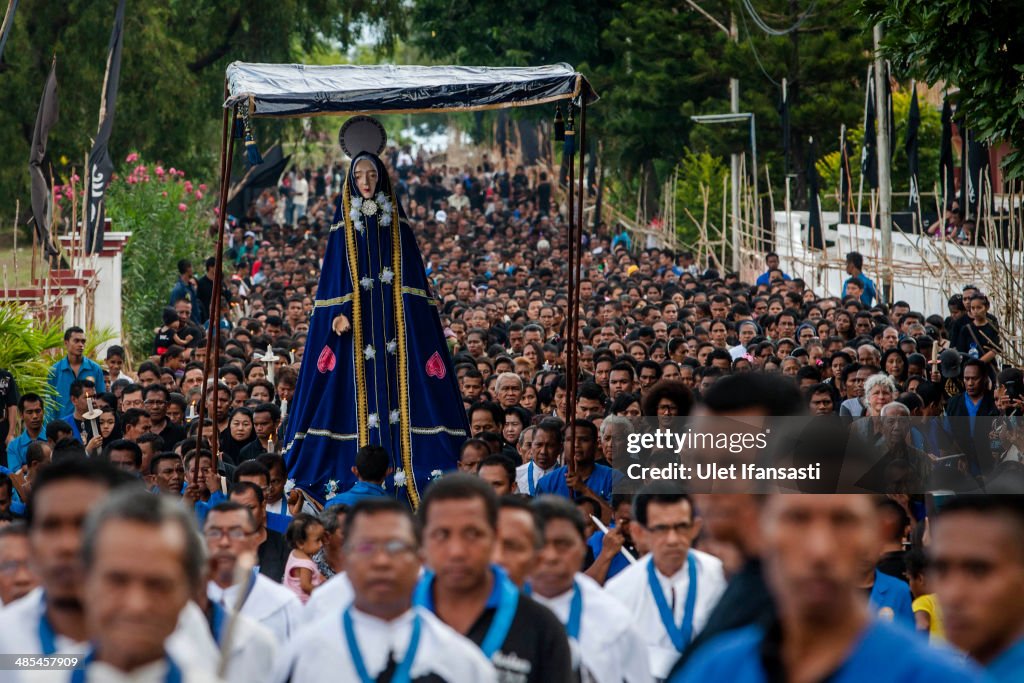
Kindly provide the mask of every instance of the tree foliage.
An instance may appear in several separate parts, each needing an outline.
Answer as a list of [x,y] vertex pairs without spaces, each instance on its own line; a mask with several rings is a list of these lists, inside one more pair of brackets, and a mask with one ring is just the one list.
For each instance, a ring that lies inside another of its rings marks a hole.
[[863,12],[869,21],[883,25],[883,48],[904,72],[932,84],[944,82],[959,89],[958,113],[971,129],[990,142],[1007,141],[1017,150],[1006,158],[1005,165],[1009,177],[1021,177],[1024,173],[1024,26],[1020,20],[1020,3],[1001,0],[865,0]]
[[[131,149],[196,172],[213,172],[217,163],[225,69],[229,61],[288,61],[325,45],[335,49],[353,44],[369,24],[385,49],[405,32],[401,0],[133,0],[127,4],[120,88],[111,147],[115,159]],[[108,40],[117,0],[21,0],[4,56],[7,68],[0,78],[0,145],[6,151],[0,164],[0,196],[8,200],[0,207],[0,215],[13,215],[15,197],[27,206],[29,146],[42,87],[53,55],[57,57],[61,119],[50,134],[48,153],[56,182],[70,175],[72,167],[81,168],[96,130]],[[283,124],[257,124],[257,133],[266,140],[280,133]]]

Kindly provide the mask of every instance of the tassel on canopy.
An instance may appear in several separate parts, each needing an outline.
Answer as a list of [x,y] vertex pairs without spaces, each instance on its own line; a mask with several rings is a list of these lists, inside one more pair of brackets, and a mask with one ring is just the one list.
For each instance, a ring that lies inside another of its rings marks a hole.
[[559,142],[564,142],[565,138],[565,125],[561,110],[560,105],[556,105],[556,112],[554,120],[554,141]]
[[247,159],[251,167],[264,163],[253,136],[249,114],[249,109],[248,104],[242,104],[242,117],[244,128],[244,141]]
[[568,120],[565,127],[564,136],[564,155],[567,157],[572,157],[575,153],[575,127],[572,106],[571,103],[568,108]]

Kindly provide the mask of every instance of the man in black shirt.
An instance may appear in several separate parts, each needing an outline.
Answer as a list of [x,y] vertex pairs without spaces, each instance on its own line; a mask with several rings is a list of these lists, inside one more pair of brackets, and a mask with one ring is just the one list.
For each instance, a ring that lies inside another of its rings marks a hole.
[[571,681],[571,657],[566,630],[554,614],[519,591],[503,571],[490,563],[496,543],[498,501],[493,489],[481,479],[467,474],[451,474],[432,484],[419,509],[424,527],[424,556],[430,571],[422,580],[416,594],[416,602],[434,612],[442,621],[477,644],[498,670],[499,681]]
[[166,445],[172,447],[185,439],[187,435],[184,429],[168,420],[166,415],[169,393],[162,384],[152,384],[144,389],[144,405],[149,414],[151,421],[151,432],[160,435]]
[[283,535],[266,527],[266,514],[263,491],[259,486],[250,482],[237,482],[232,487],[230,493],[230,501],[241,504],[250,510],[257,527],[259,573],[279,583],[282,581],[289,551]]

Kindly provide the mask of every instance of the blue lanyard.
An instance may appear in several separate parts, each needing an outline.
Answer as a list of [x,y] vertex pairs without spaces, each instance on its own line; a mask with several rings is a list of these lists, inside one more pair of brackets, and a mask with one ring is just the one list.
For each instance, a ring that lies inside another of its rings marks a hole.
[[[352,607],[350,606],[343,614],[343,625],[348,648],[355,669],[362,683],[374,683],[377,679],[369,675],[359,647],[351,615]],[[391,678],[391,683],[409,683],[412,664],[418,648],[421,629],[421,619],[417,613],[414,618],[408,647],[402,661],[397,666]]]
[[531,460],[528,465],[527,476],[528,474],[528,488],[529,494],[532,498],[535,494],[535,484],[533,476],[534,466],[534,461]]
[[[87,669],[94,659],[95,651],[90,651],[78,668],[73,670],[71,679],[71,683],[85,683]],[[183,678],[181,670],[169,656],[165,656],[165,661],[167,665],[167,672],[164,679],[166,683],[182,683]]]
[[[581,620],[582,608],[582,595],[578,584],[574,580],[573,587],[573,594],[570,604],[570,609],[565,626],[569,637],[578,641]],[[527,595],[532,595],[532,588],[530,583],[526,583],[523,588],[523,592]]]
[[[519,590],[502,569],[492,566],[492,569],[499,593],[499,603],[489,628],[479,646],[488,660],[497,652],[507,637],[518,606]],[[414,595],[414,604],[434,612],[433,598],[431,593],[434,573],[428,571],[421,580]]]
[[694,610],[697,592],[697,580],[696,563],[692,553],[688,553],[687,562],[689,582],[681,627],[676,625],[672,609],[666,600],[657,576],[653,558],[648,564],[648,583],[658,609],[661,620],[674,646],[681,653],[691,639],[693,627]]
[[227,617],[227,612],[219,603],[211,601],[212,615],[211,623],[212,635],[217,645],[220,646],[225,624]]
[[42,601],[42,611],[39,618],[38,633],[41,645],[42,654],[48,656],[53,655],[57,653],[56,640],[56,634],[46,615],[46,601],[44,595]]

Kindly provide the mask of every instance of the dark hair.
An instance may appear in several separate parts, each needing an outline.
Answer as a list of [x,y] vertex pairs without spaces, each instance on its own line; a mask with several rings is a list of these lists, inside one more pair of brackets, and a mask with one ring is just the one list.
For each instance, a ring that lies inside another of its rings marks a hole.
[[380,482],[385,478],[390,464],[390,459],[387,452],[383,447],[373,444],[361,446],[356,454],[355,465],[358,475],[362,480],[372,482]]
[[927,570],[930,564],[928,557],[921,547],[914,547],[909,550],[904,557],[906,572],[909,577],[912,578],[923,575]]
[[483,501],[485,509],[485,521],[492,530],[497,530],[497,520],[498,500],[493,488],[477,476],[458,472],[449,474],[434,482],[427,490],[419,510],[420,519],[424,526],[428,523],[430,506],[439,501],[454,500],[471,500],[479,498]]
[[647,527],[649,505],[653,503],[661,505],[670,505],[685,501],[690,506],[692,514],[697,514],[690,496],[663,483],[649,485],[640,491],[633,500],[633,519],[642,526]]
[[505,421],[505,415],[503,409],[496,403],[489,401],[479,401],[470,406],[467,412],[467,416],[471,421],[473,413],[484,410],[490,413],[496,425],[503,426]]
[[256,496],[258,506],[263,506],[265,501],[263,489],[251,482],[246,482],[236,481],[231,487],[229,491],[229,499],[236,494],[244,494],[247,492],[251,492]]
[[743,373],[723,377],[710,386],[702,398],[704,405],[714,412],[725,412],[754,407],[762,407],[769,416],[781,417],[802,414],[803,408],[800,394],[794,383],[781,378],[755,373]]
[[679,417],[689,416],[693,405],[693,397],[691,391],[679,380],[660,380],[651,387],[644,398],[642,408],[643,416],[656,416],[658,403],[665,397],[676,404]]
[[[418,546],[421,541],[421,528],[420,519],[411,514],[407,508],[396,499],[389,497],[375,497],[360,499],[355,505],[348,509],[343,529],[346,546],[348,544],[357,518],[364,516],[372,516],[383,513],[391,513],[399,515],[408,520],[412,528],[414,537]],[[431,492],[443,479],[432,485],[427,491],[427,499]],[[421,516],[426,512],[426,499],[424,499],[424,504],[421,508]],[[480,482],[490,491],[490,487]],[[328,509],[334,510],[334,506]]]
[[564,497],[552,495],[543,495],[534,499],[531,504],[539,532],[543,539],[548,523],[554,520],[563,519],[571,523],[573,527],[578,533],[582,541],[586,543],[584,520],[577,506]]
[[113,451],[131,451],[135,468],[141,468],[141,465],[143,456],[141,448],[134,442],[124,439],[119,439],[110,443],[106,449],[107,454],[107,460],[109,463],[109,453]]
[[859,252],[853,251],[846,254],[846,262],[854,266],[858,270],[862,270],[863,264],[863,256]]
[[133,408],[125,412],[122,417],[122,425],[126,427],[130,426],[135,427],[142,418],[149,418],[149,413],[143,409]]
[[499,454],[495,454],[486,457],[478,463],[477,470],[478,474],[480,469],[486,466],[501,466],[506,472],[510,483],[515,483],[516,479],[516,465],[509,457]]
[[28,392],[21,396],[18,402],[19,412],[24,413],[26,403],[38,403],[45,408],[45,403],[43,398],[36,393]]
[[158,463],[164,460],[169,460],[173,459],[181,462],[180,456],[176,453],[168,451],[156,453],[150,461],[149,466],[149,474],[152,475],[156,474]]
[[299,513],[293,517],[286,530],[285,535],[285,539],[288,544],[293,550],[298,549],[299,545],[307,540],[308,530],[311,526],[318,525],[322,526],[320,520],[315,516],[304,513]]
[[247,460],[238,465],[234,471],[232,478],[234,483],[240,482],[240,476],[263,476],[269,484],[270,475],[269,468],[265,465],[257,460]]
[[255,530],[256,526],[256,522],[249,508],[239,503],[229,500],[225,500],[210,508],[205,519],[204,524],[208,523],[210,513],[218,512],[219,513],[226,513],[238,511],[244,511],[249,527]]
[[73,326],[66,329],[63,338],[64,342],[66,342],[70,339],[73,334],[78,333],[85,334],[84,330],[80,327],[76,326]]
[[279,407],[272,403],[261,403],[251,410],[254,418],[256,413],[269,413],[273,422],[278,422],[281,418],[281,411]]
[[88,460],[84,458],[69,458],[40,468],[35,477],[26,509],[26,523],[31,529],[34,522],[35,507],[40,493],[50,486],[67,481],[76,480],[99,484],[107,489],[113,489],[137,480],[127,473],[99,460]]

